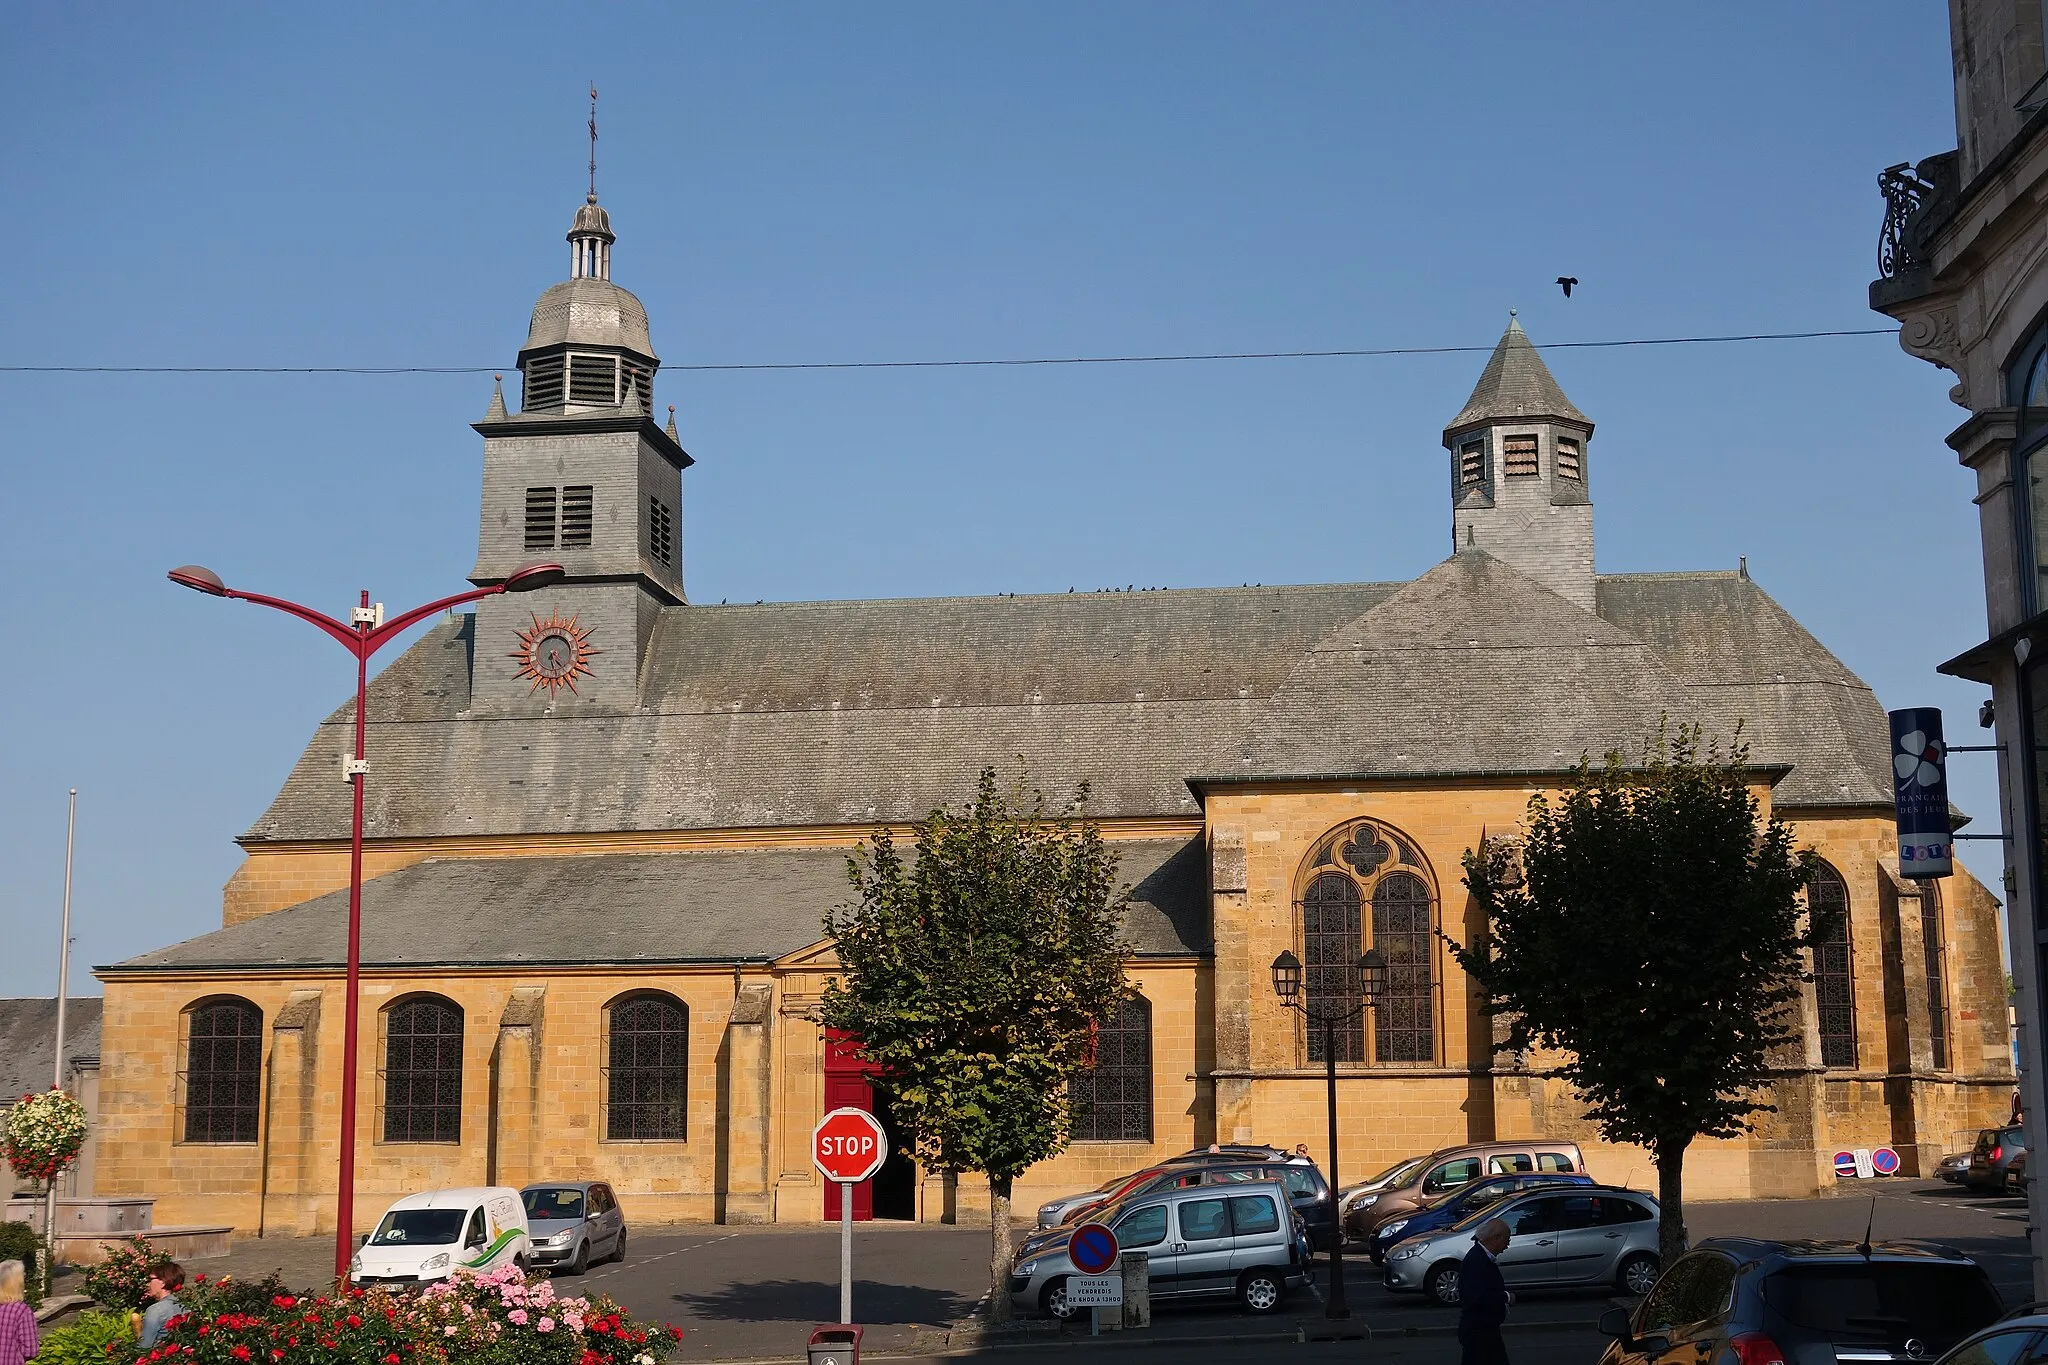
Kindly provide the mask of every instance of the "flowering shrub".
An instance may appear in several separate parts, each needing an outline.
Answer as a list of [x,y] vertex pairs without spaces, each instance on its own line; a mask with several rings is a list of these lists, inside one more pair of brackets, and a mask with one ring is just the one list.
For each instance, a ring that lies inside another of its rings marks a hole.
[[89,1126],[85,1108],[65,1091],[54,1089],[40,1094],[25,1094],[7,1111],[4,1139],[8,1162],[16,1176],[45,1183],[52,1181],[79,1155]]
[[117,1365],[663,1365],[682,1336],[675,1328],[652,1329],[633,1323],[611,1299],[558,1297],[550,1280],[508,1266],[482,1275],[465,1271],[416,1293],[353,1289],[339,1295],[297,1295],[284,1291],[274,1279],[252,1283],[190,1281],[178,1297],[188,1312],[172,1320],[152,1350],[135,1355],[133,1345],[108,1353]]
[[87,1269],[84,1278],[85,1292],[103,1308],[128,1312],[140,1311],[145,1305],[144,1293],[148,1279],[148,1267],[163,1258],[145,1238],[136,1235],[111,1248],[102,1262]]

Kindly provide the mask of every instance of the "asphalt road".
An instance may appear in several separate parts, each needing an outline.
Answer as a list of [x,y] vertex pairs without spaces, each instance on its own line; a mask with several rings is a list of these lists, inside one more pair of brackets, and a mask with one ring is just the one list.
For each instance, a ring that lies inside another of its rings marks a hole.
[[[673,1322],[686,1330],[684,1360],[801,1359],[809,1328],[837,1318],[838,1246],[836,1226],[694,1226],[635,1229],[627,1261],[556,1282],[562,1292],[606,1292],[642,1319]],[[1241,1356],[1282,1357],[1314,1365],[1341,1349],[1403,1360],[1454,1361],[1453,1312],[1386,1291],[1369,1261],[1347,1260],[1348,1323],[1324,1320],[1320,1294],[1297,1296],[1277,1318],[1252,1318],[1228,1306],[1160,1306],[1151,1333],[1108,1336],[1098,1349],[1081,1332],[973,1352],[994,1357],[1046,1351],[1128,1354],[1142,1337],[1153,1340],[1179,1365],[1231,1365]],[[2031,1297],[2025,1205],[2020,1199],[1974,1197],[1941,1184],[1887,1181],[1870,1196],[1692,1205],[1688,1219],[1693,1240],[1718,1235],[1860,1239],[1874,1210],[1874,1238],[1922,1238],[1957,1245],[1984,1264],[2010,1304]],[[876,1223],[855,1228],[855,1318],[866,1327],[865,1355],[900,1356],[932,1351],[938,1329],[971,1315],[987,1286],[987,1229]],[[1606,1290],[1522,1293],[1511,1321],[1516,1365],[1591,1365],[1603,1345],[1590,1325],[1614,1299]],[[196,1262],[190,1269],[249,1275],[280,1267],[292,1283],[316,1284],[331,1259],[331,1241],[242,1240],[226,1261]],[[1163,1351],[1140,1349],[1137,1361],[1164,1360]],[[1274,1332],[1305,1337],[1302,1343],[1272,1340]]]

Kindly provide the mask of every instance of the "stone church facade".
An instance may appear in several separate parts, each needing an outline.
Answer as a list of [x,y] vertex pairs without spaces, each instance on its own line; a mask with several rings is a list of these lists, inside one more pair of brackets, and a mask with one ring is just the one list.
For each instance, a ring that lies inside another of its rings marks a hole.
[[[863,837],[969,795],[979,767],[1023,763],[1056,800],[1084,781],[1129,885],[1130,1003],[1104,1030],[1074,1147],[1019,1181],[1018,1200],[1069,1190],[1209,1141],[1303,1142],[1324,1161],[1322,1047],[1273,996],[1268,964],[1290,948],[1316,972],[1376,945],[1393,965],[1389,998],[1337,1044],[1344,1175],[1464,1139],[1550,1134],[1579,1139],[1599,1177],[1648,1181],[1642,1152],[1604,1146],[1560,1083],[1492,1053],[1492,1027],[1435,932],[1469,941],[1483,927],[1460,878],[1462,853],[1517,823],[1588,752],[1639,748],[1667,715],[1750,738],[1758,793],[1828,864],[1813,892],[1846,908],[1842,937],[1821,949],[1802,1027],[1757,1133],[1692,1149],[1695,1195],[1800,1195],[1827,1184],[1838,1147],[1891,1145],[1920,1170],[1961,1131],[2005,1115],[2013,1082],[1995,900],[1964,873],[1936,886],[1900,880],[1891,829],[1887,723],[1871,691],[1742,571],[1603,576],[1593,568],[1593,429],[1512,322],[1444,439],[1455,553],[1412,582],[740,606],[690,604],[683,580],[681,486],[692,457],[652,414],[659,364],[640,301],[610,280],[612,226],[593,197],[571,228],[572,274],[535,305],[516,411],[495,395],[484,420],[478,585],[545,557],[569,569],[563,583],[442,620],[374,681],[371,694],[356,1221],[418,1188],[579,1177],[608,1179],[640,1220],[812,1221],[837,1211],[808,1161],[808,1133],[824,1108],[874,1100],[860,1063],[814,1017],[835,962],[819,921],[849,894],[844,860]],[[350,705],[327,718],[244,845],[218,931],[104,968],[99,1191],[157,1196],[160,1221],[231,1221],[245,1234],[329,1230],[335,1181],[349,812],[336,758],[354,721]],[[896,1162],[859,1196],[859,1212],[942,1220],[986,1207],[986,1184]]]

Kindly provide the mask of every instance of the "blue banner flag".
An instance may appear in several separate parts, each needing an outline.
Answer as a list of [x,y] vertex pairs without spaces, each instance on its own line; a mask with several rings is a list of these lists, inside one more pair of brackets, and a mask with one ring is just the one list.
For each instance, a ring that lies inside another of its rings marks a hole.
[[1908,708],[1890,712],[1896,820],[1901,875],[1910,879],[1941,877],[1952,875],[1952,836],[1945,767],[1946,749],[1942,736],[1942,717],[1939,708]]

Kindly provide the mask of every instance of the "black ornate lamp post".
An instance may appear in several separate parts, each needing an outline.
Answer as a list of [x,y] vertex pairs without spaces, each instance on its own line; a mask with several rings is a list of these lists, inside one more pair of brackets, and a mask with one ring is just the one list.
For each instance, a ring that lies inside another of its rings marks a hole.
[[[1385,993],[1389,969],[1382,954],[1375,948],[1367,950],[1357,963],[1358,984],[1357,1003],[1345,1005],[1327,1001],[1313,1008],[1302,995],[1303,966],[1290,949],[1277,956],[1271,967],[1275,992],[1284,1006],[1300,1012],[1312,1027],[1318,1025],[1323,1029],[1326,1076],[1329,1155],[1327,1178],[1333,1204],[1339,1187],[1335,1028],[1358,1018]],[[1337,1219],[1330,1255],[1329,1288],[1326,1305],[1326,1318],[1343,1320],[1349,1316],[1344,1283],[1343,1258],[1344,1229],[1340,1211],[1332,1207]]]

